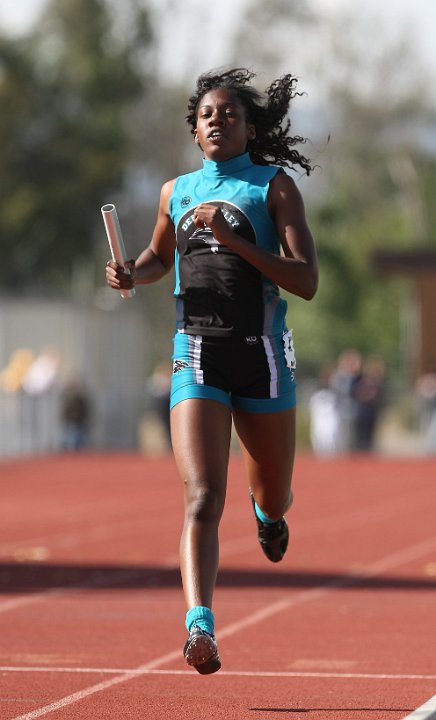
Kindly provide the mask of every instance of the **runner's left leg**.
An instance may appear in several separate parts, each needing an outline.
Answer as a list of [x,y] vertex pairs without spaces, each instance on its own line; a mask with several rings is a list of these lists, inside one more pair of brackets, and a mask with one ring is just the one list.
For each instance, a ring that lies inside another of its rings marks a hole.
[[241,445],[250,487],[257,504],[266,515],[273,520],[277,520],[283,516],[290,506],[293,498],[291,486],[295,449],[295,426],[296,412],[295,407],[287,410],[270,413],[253,413],[234,408],[233,415],[236,429]]

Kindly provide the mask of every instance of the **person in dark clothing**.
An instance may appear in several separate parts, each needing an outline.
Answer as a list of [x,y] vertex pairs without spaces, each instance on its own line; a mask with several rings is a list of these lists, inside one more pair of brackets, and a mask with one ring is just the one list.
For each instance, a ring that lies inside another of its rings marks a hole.
[[89,426],[90,422],[91,406],[89,398],[84,388],[79,382],[74,380],[68,383],[64,389],[62,400],[61,414],[63,431],[62,442],[62,447],[64,450],[77,452],[82,450],[88,446],[89,442]]

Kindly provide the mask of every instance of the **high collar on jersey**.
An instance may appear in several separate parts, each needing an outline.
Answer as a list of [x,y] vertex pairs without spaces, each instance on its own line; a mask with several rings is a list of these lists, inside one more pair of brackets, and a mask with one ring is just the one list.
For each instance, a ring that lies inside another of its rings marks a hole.
[[212,160],[203,159],[203,169],[205,176],[212,177],[224,176],[234,174],[250,167],[253,165],[249,153],[247,152],[243,154],[222,162],[216,162]]

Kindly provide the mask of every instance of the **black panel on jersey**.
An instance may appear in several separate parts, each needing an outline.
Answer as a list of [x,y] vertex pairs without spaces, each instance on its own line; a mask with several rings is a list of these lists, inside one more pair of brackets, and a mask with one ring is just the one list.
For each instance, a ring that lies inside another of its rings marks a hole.
[[[180,291],[177,296],[183,301],[184,315],[184,331],[191,334],[228,336],[232,335],[245,336],[262,334],[263,320],[263,311],[262,278],[261,273],[230,249],[218,243],[209,228],[198,229],[193,222],[193,208],[180,218],[177,228],[177,248],[179,255],[179,281]],[[214,205],[220,207],[227,221],[232,227],[233,231],[255,244],[256,240],[252,225],[240,209],[230,203],[221,201],[213,201]]]

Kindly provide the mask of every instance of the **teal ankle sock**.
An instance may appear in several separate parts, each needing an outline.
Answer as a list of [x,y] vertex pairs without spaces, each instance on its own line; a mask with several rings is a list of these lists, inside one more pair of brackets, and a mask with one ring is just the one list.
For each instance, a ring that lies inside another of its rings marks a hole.
[[258,519],[262,522],[268,524],[272,524],[278,521],[274,520],[273,520],[266,515],[255,502],[254,504],[255,508],[255,512]]
[[202,606],[196,606],[187,611],[185,624],[189,633],[194,624],[210,634],[214,635],[214,615],[208,607]]

